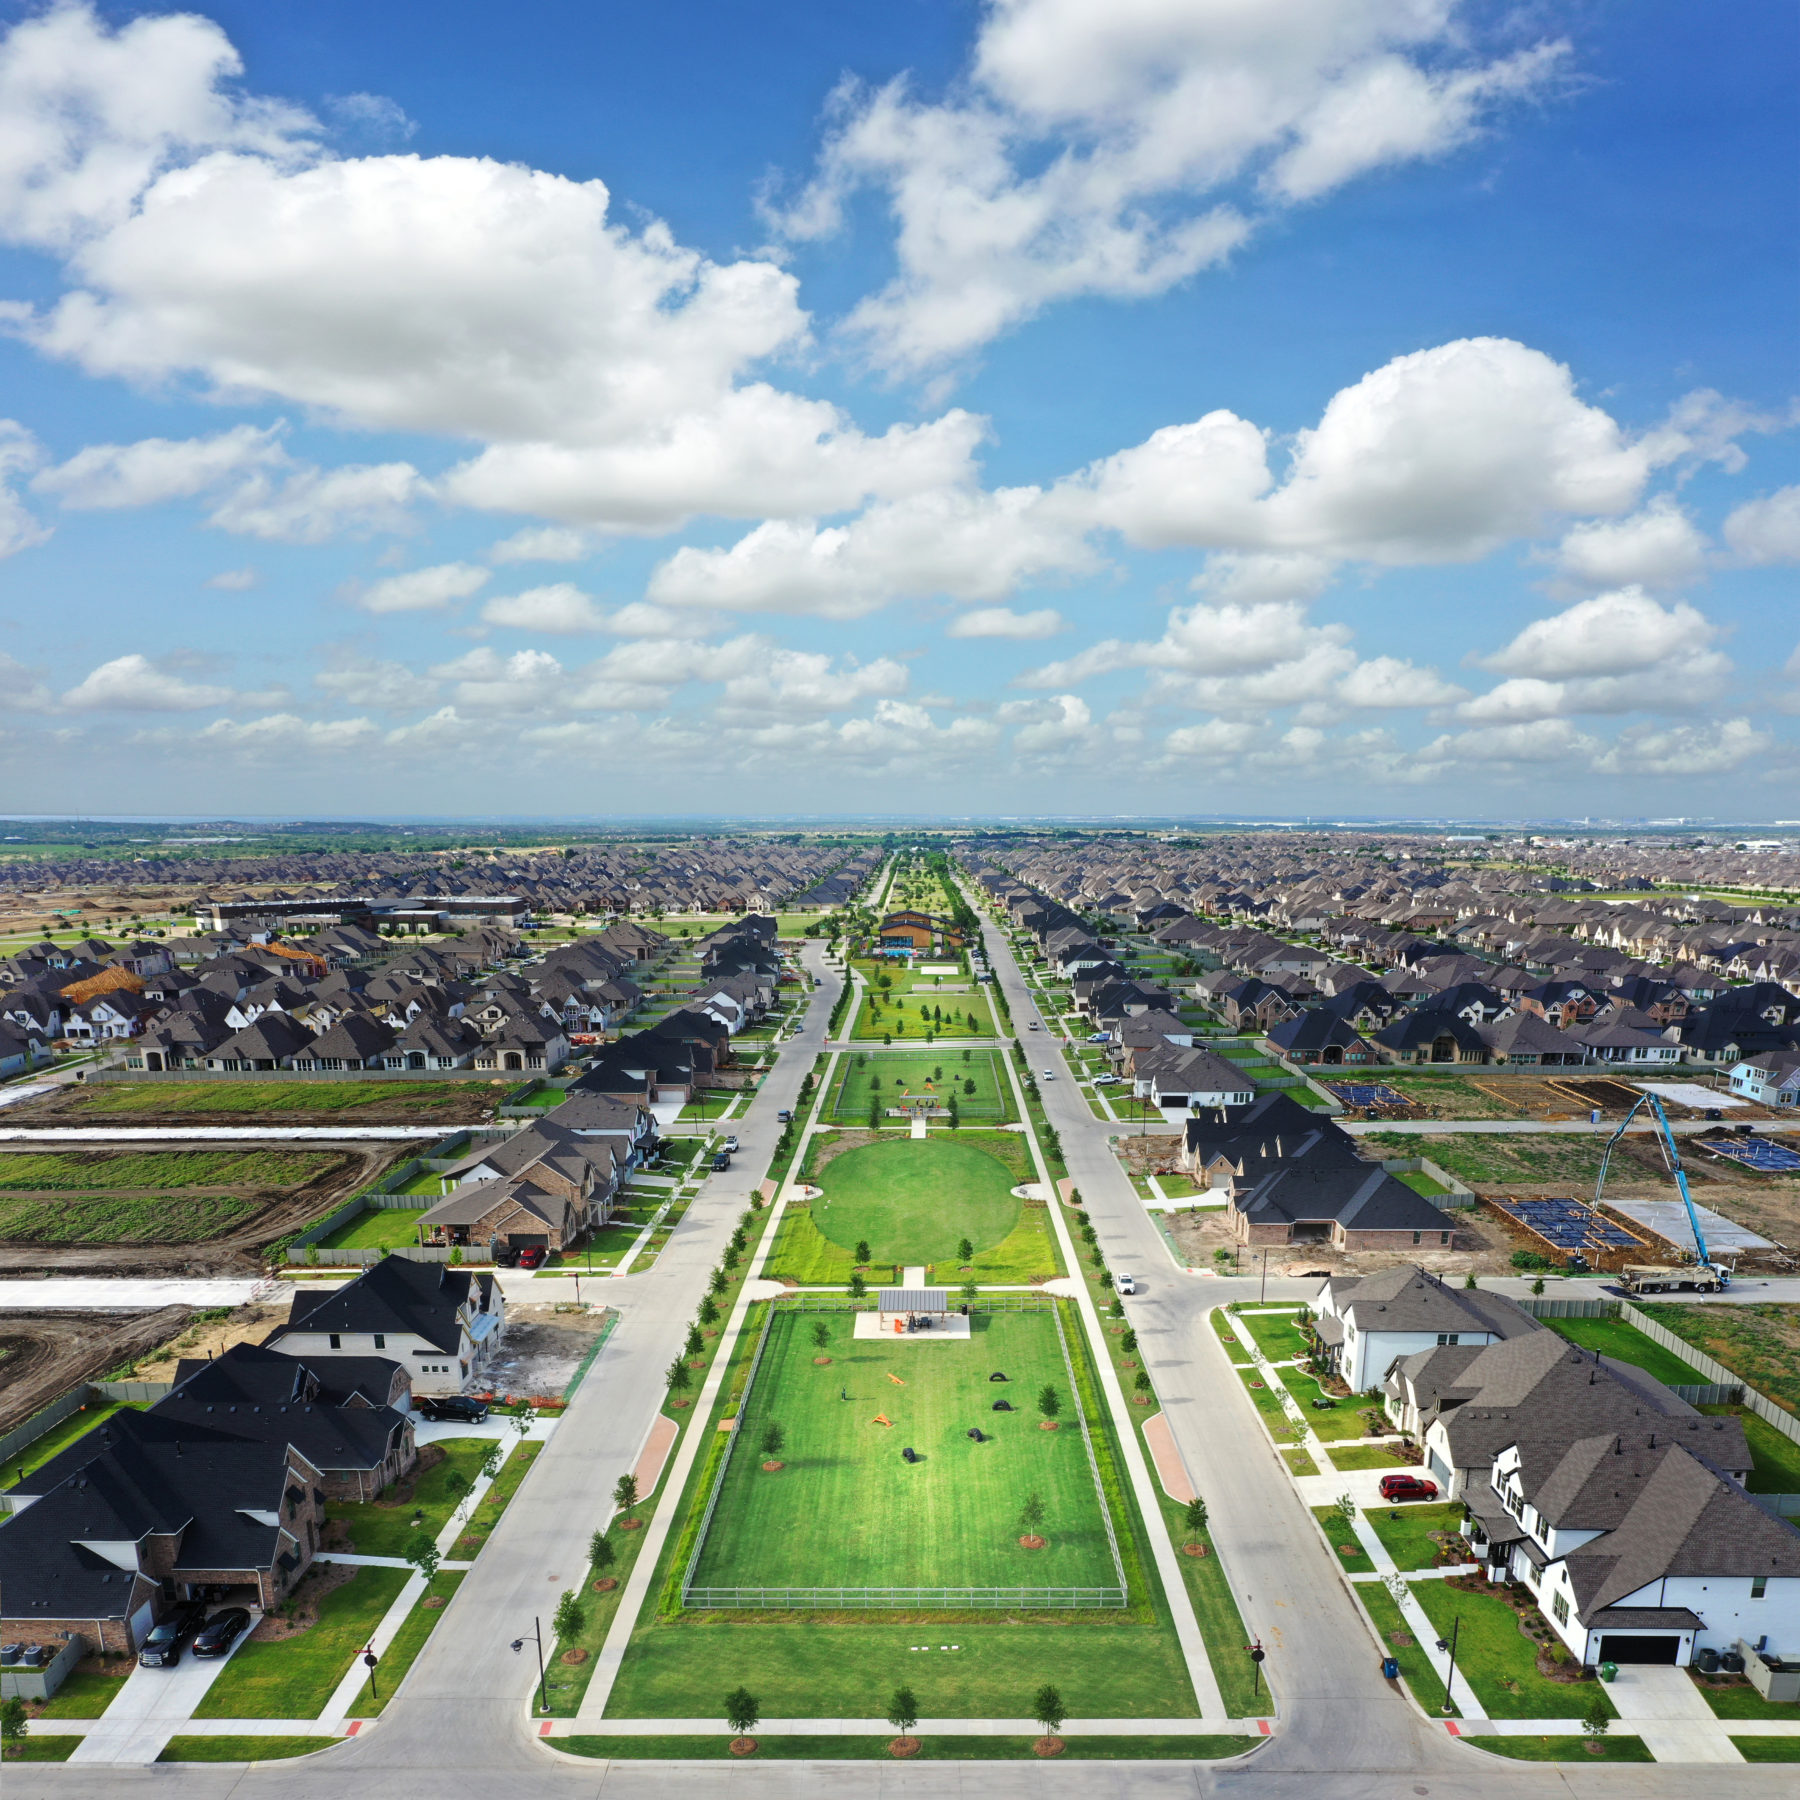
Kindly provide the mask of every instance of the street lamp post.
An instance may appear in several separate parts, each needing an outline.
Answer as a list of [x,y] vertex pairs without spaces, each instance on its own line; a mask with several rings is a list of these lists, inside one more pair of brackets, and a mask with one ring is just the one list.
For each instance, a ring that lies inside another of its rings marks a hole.
[[1460,1614],[1453,1618],[1452,1634],[1448,1642],[1440,1637],[1437,1641],[1437,1648],[1448,1651],[1448,1665],[1445,1682],[1446,1696],[1442,1711],[1447,1716],[1455,1710],[1452,1695],[1456,1664],[1456,1656],[1460,1625]]
[[1266,1279],[1269,1251],[1266,1246],[1262,1252],[1261,1263],[1261,1284],[1259,1288],[1259,1305],[1266,1299]]
[[[540,1621],[534,1616],[534,1629],[531,1636],[536,1645],[539,1676],[540,1711],[548,1711],[545,1670],[543,1658],[543,1646]],[[522,1636],[512,1641],[511,1648],[516,1654],[520,1652],[526,1639]]]

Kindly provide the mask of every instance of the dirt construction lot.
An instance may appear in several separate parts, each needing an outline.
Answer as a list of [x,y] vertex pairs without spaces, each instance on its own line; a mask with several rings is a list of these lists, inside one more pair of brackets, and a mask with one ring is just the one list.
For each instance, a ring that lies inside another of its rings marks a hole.
[[561,1395],[608,1322],[608,1308],[567,1303],[557,1304],[508,1304],[505,1339],[500,1356],[489,1370],[493,1389],[500,1394],[547,1397]]
[[523,1076],[503,1080],[388,1082],[359,1080],[141,1081],[70,1084],[7,1109],[8,1125],[154,1125],[159,1123],[441,1125],[447,1128],[487,1121],[506,1092],[520,1084]]
[[153,1312],[0,1312],[0,1431],[10,1430],[78,1382],[93,1380],[178,1336],[192,1309],[169,1306]]

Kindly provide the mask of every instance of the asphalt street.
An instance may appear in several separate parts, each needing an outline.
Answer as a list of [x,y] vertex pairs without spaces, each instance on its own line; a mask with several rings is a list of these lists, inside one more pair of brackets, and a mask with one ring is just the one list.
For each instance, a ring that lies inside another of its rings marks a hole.
[[[1226,1366],[1203,1314],[1242,1289],[1178,1274],[1105,1144],[1110,1128],[1091,1117],[1053,1049],[1033,1058],[1063,1075],[1044,1090],[1071,1169],[1113,1265],[1143,1274],[1147,1292],[1128,1304],[1187,1464],[1212,1508],[1212,1530],[1250,1627],[1266,1644],[1282,1722],[1274,1738],[1243,1761],[1218,1765],[1154,1762],[967,1763],[599,1762],[570,1758],[538,1742],[528,1703],[538,1670],[528,1634],[584,1572],[586,1539],[608,1514],[611,1485],[634,1461],[662,1399],[662,1378],[735,1221],[771,1160],[778,1109],[794,1105],[840,983],[809,945],[806,967],[825,976],[808,1017],[737,1129],[744,1148],[730,1176],[710,1182],[650,1271],[606,1284],[622,1320],[387,1713],[362,1735],[300,1760],[253,1765],[7,1766],[5,1800],[311,1800],[325,1788],[354,1793],[358,1800],[580,1800],[587,1796],[832,1796],[854,1792],[921,1800],[1091,1800],[1095,1793],[1139,1800],[1252,1792],[1263,1800],[1511,1799],[1555,1795],[1719,1800],[1792,1791],[1791,1770],[1685,1765],[1538,1766],[1500,1761],[1454,1743],[1378,1677],[1377,1650]],[[990,932],[990,952],[1018,1019],[1028,1016],[1010,951]]]

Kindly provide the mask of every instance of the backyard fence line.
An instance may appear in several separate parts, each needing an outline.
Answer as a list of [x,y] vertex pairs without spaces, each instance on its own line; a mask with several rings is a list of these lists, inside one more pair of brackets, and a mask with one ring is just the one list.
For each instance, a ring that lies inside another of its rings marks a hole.
[[1585,1299],[1549,1299],[1533,1297],[1521,1297],[1516,1302],[1522,1309],[1535,1318],[1593,1318],[1614,1317],[1619,1314],[1621,1303],[1615,1300]]
[[1110,1507],[1098,1469],[1089,1423],[1081,1397],[1081,1387],[1076,1378],[1060,1305],[1052,1304],[1052,1311],[1081,1430],[1082,1441],[1089,1465],[1095,1493],[1105,1528],[1118,1582],[1121,1606],[1126,1604],[1127,1584]]
[[766,1315],[735,1415],[731,1421],[726,1443],[682,1582],[682,1602],[684,1607],[690,1604],[689,1596],[694,1590],[694,1577],[707,1540],[726,1476],[740,1436],[768,1339],[777,1314],[777,1308],[771,1305]]
[[120,1380],[122,1381],[103,1381],[91,1384],[93,1389],[108,1399],[129,1403],[151,1404],[164,1398],[173,1391],[174,1382],[164,1382]]
[[1749,1493],[1747,1497],[1760,1508],[1774,1517],[1788,1519],[1800,1519],[1800,1493]]
[[1743,1380],[1740,1375],[1670,1331],[1651,1316],[1629,1302],[1621,1302],[1619,1315],[1664,1348],[1682,1359],[1713,1383],[1741,1386],[1742,1392],[1740,1403],[1791,1441],[1800,1443],[1800,1420]]
[[1741,1381],[1727,1383],[1671,1384],[1670,1389],[1678,1398],[1691,1405],[1698,1406],[1710,1404],[1742,1404],[1745,1389]]
[[90,1402],[93,1392],[92,1384],[80,1383],[51,1402],[0,1438],[0,1461],[5,1461],[43,1436]]

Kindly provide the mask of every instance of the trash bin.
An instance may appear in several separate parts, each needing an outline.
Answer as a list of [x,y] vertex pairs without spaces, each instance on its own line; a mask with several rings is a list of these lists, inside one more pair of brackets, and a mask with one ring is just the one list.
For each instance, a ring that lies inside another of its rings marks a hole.
[[1400,1670],[1398,1659],[1391,1657],[1384,1657],[1382,1664],[1382,1673],[1385,1679],[1392,1681],[1398,1678]]
[[1610,1682],[1617,1678],[1618,1666],[1615,1662],[1603,1661],[1598,1666],[1599,1677],[1604,1681]]

